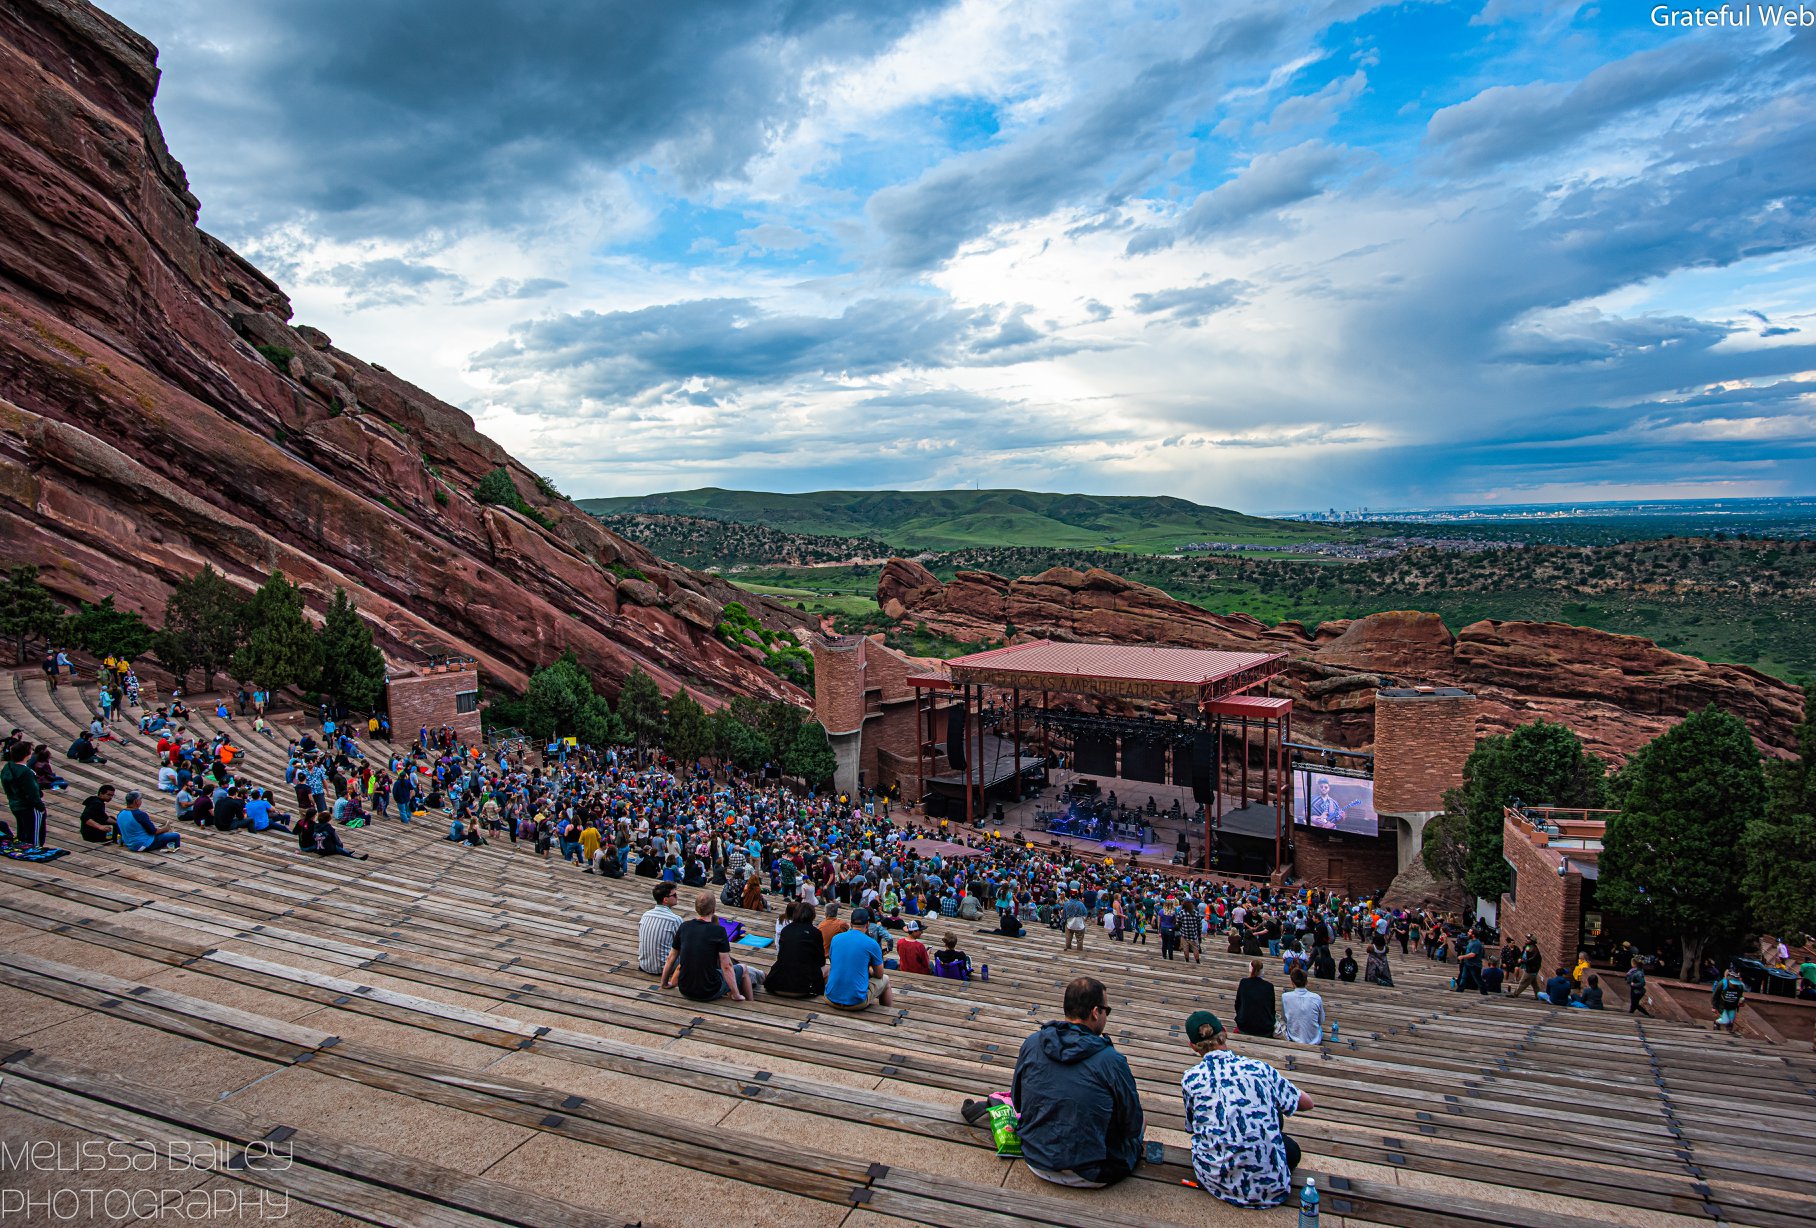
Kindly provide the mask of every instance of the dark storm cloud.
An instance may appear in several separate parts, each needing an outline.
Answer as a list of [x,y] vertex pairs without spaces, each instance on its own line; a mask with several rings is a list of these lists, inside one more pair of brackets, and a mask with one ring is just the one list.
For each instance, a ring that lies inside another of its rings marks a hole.
[[900,297],[860,300],[836,316],[770,313],[749,299],[696,300],[630,311],[572,313],[516,326],[509,341],[472,356],[473,365],[508,381],[555,375],[593,398],[616,399],[675,389],[691,380],[766,386],[805,377],[864,379],[903,369],[1001,365],[1073,351],[1074,347],[1040,333],[1027,321],[1028,309],[961,310],[942,299]]
[[185,132],[203,131],[236,154],[216,166],[208,204],[244,233],[282,220],[285,212],[313,212],[316,229],[365,236],[469,220],[510,220],[533,194],[578,183],[585,171],[650,161],[688,187],[736,175],[802,112],[807,71],[816,64],[872,54],[900,36],[938,0],[855,7],[812,0],[675,0],[660,4],[550,0],[324,0],[311,4],[245,4],[237,0],[182,0],[170,5],[121,0],[108,7],[162,39],[186,71],[159,106]]

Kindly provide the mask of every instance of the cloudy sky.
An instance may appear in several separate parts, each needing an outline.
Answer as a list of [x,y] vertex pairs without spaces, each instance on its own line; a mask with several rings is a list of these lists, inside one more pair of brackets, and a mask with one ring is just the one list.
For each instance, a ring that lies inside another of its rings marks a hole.
[[163,49],[159,116],[203,203],[202,222],[284,283],[302,321],[474,413],[483,428],[575,496],[711,485],[774,489],[990,486],[1176,495],[1246,510],[1811,493],[1816,477],[1816,29],[1658,28],[1644,3],[1484,0],[1447,4],[929,0],[667,0],[663,3],[470,0],[101,0]]

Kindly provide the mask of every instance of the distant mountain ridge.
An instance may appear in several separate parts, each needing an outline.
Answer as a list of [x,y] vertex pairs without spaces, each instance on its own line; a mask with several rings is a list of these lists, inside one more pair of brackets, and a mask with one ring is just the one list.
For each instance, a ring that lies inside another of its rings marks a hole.
[[922,491],[828,491],[788,494],[709,488],[648,495],[577,500],[578,507],[597,515],[630,513],[680,515],[766,525],[789,533],[879,539],[900,550],[941,550],[1010,545],[1165,552],[1194,541],[1232,541],[1285,544],[1326,540],[1350,534],[1347,529],[1255,517],[1170,496],[1110,496],[1034,492],[1011,489]]

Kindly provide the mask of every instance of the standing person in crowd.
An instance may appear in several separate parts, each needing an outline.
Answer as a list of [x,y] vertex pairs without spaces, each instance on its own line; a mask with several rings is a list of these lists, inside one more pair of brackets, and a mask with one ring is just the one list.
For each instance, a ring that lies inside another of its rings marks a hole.
[[1236,994],[1234,1012],[1238,1031],[1245,1035],[1271,1037],[1275,1034],[1276,1010],[1274,986],[1262,977],[1263,965],[1261,959],[1252,959],[1250,966],[1250,975],[1239,982]]
[[1629,993],[1629,1014],[1639,1013],[1650,1017],[1650,1012],[1646,1009],[1644,1002],[1647,994],[1646,973],[1642,964],[1629,956],[1625,979]]
[[1739,1011],[1744,1001],[1746,990],[1737,965],[1731,964],[1725,974],[1713,984],[1711,1000],[1716,1016],[1713,1030],[1733,1032]]
[[1298,1143],[1283,1133],[1281,1118],[1313,1109],[1313,1101],[1270,1065],[1229,1051],[1222,1023],[1212,1012],[1199,1010],[1187,1017],[1186,1037],[1201,1060],[1186,1071],[1180,1080],[1195,1179],[1201,1189],[1237,1207],[1262,1208],[1281,1206],[1290,1194],[1291,1176],[1302,1154]]
[[1053,1184],[1100,1189],[1126,1178],[1142,1160],[1144,1121],[1135,1082],[1126,1059],[1103,1034],[1111,1012],[1102,982],[1080,976],[1065,987],[1063,1020],[1048,1022],[1022,1043],[1013,1077],[1012,1100],[1019,1116],[1018,1127],[1024,1161],[1034,1175]]
[[1071,889],[1061,911],[1062,921],[1065,934],[1063,951],[1072,951],[1075,942],[1078,951],[1083,954],[1085,932],[1088,921],[1088,910],[1076,889]]
[[13,821],[12,837],[31,848],[43,847],[47,838],[47,817],[40,779],[28,763],[33,753],[32,744],[23,740],[14,744],[6,753],[6,764],[0,771],[0,785],[4,791]]
[[1193,962],[1202,965],[1202,951],[1201,947],[1202,923],[1198,899],[1188,896],[1180,907],[1176,920],[1178,945],[1182,962]]
[[1530,986],[1536,1000],[1540,992],[1539,975],[1543,965],[1542,954],[1534,936],[1529,934],[1526,939],[1519,958],[1520,978],[1511,995],[1516,998]]

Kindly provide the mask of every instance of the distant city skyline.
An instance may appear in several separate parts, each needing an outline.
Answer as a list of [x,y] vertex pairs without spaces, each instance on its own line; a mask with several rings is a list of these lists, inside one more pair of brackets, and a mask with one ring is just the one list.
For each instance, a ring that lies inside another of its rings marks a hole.
[[1545,1],[1171,5],[917,0],[889,6],[762,0],[526,6],[483,0],[258,5],[232,0],[100,0],[162,48],[158,115],[203,204],[201,221],[285,285],[302,321],[474,414],[481,428],[572,495],[607,495],[714,485],[755,489],[1016,487],[1177,496],[1247,510],[1716,498],[1816,493],[1816,30],[1655,24],[1645,7]]

